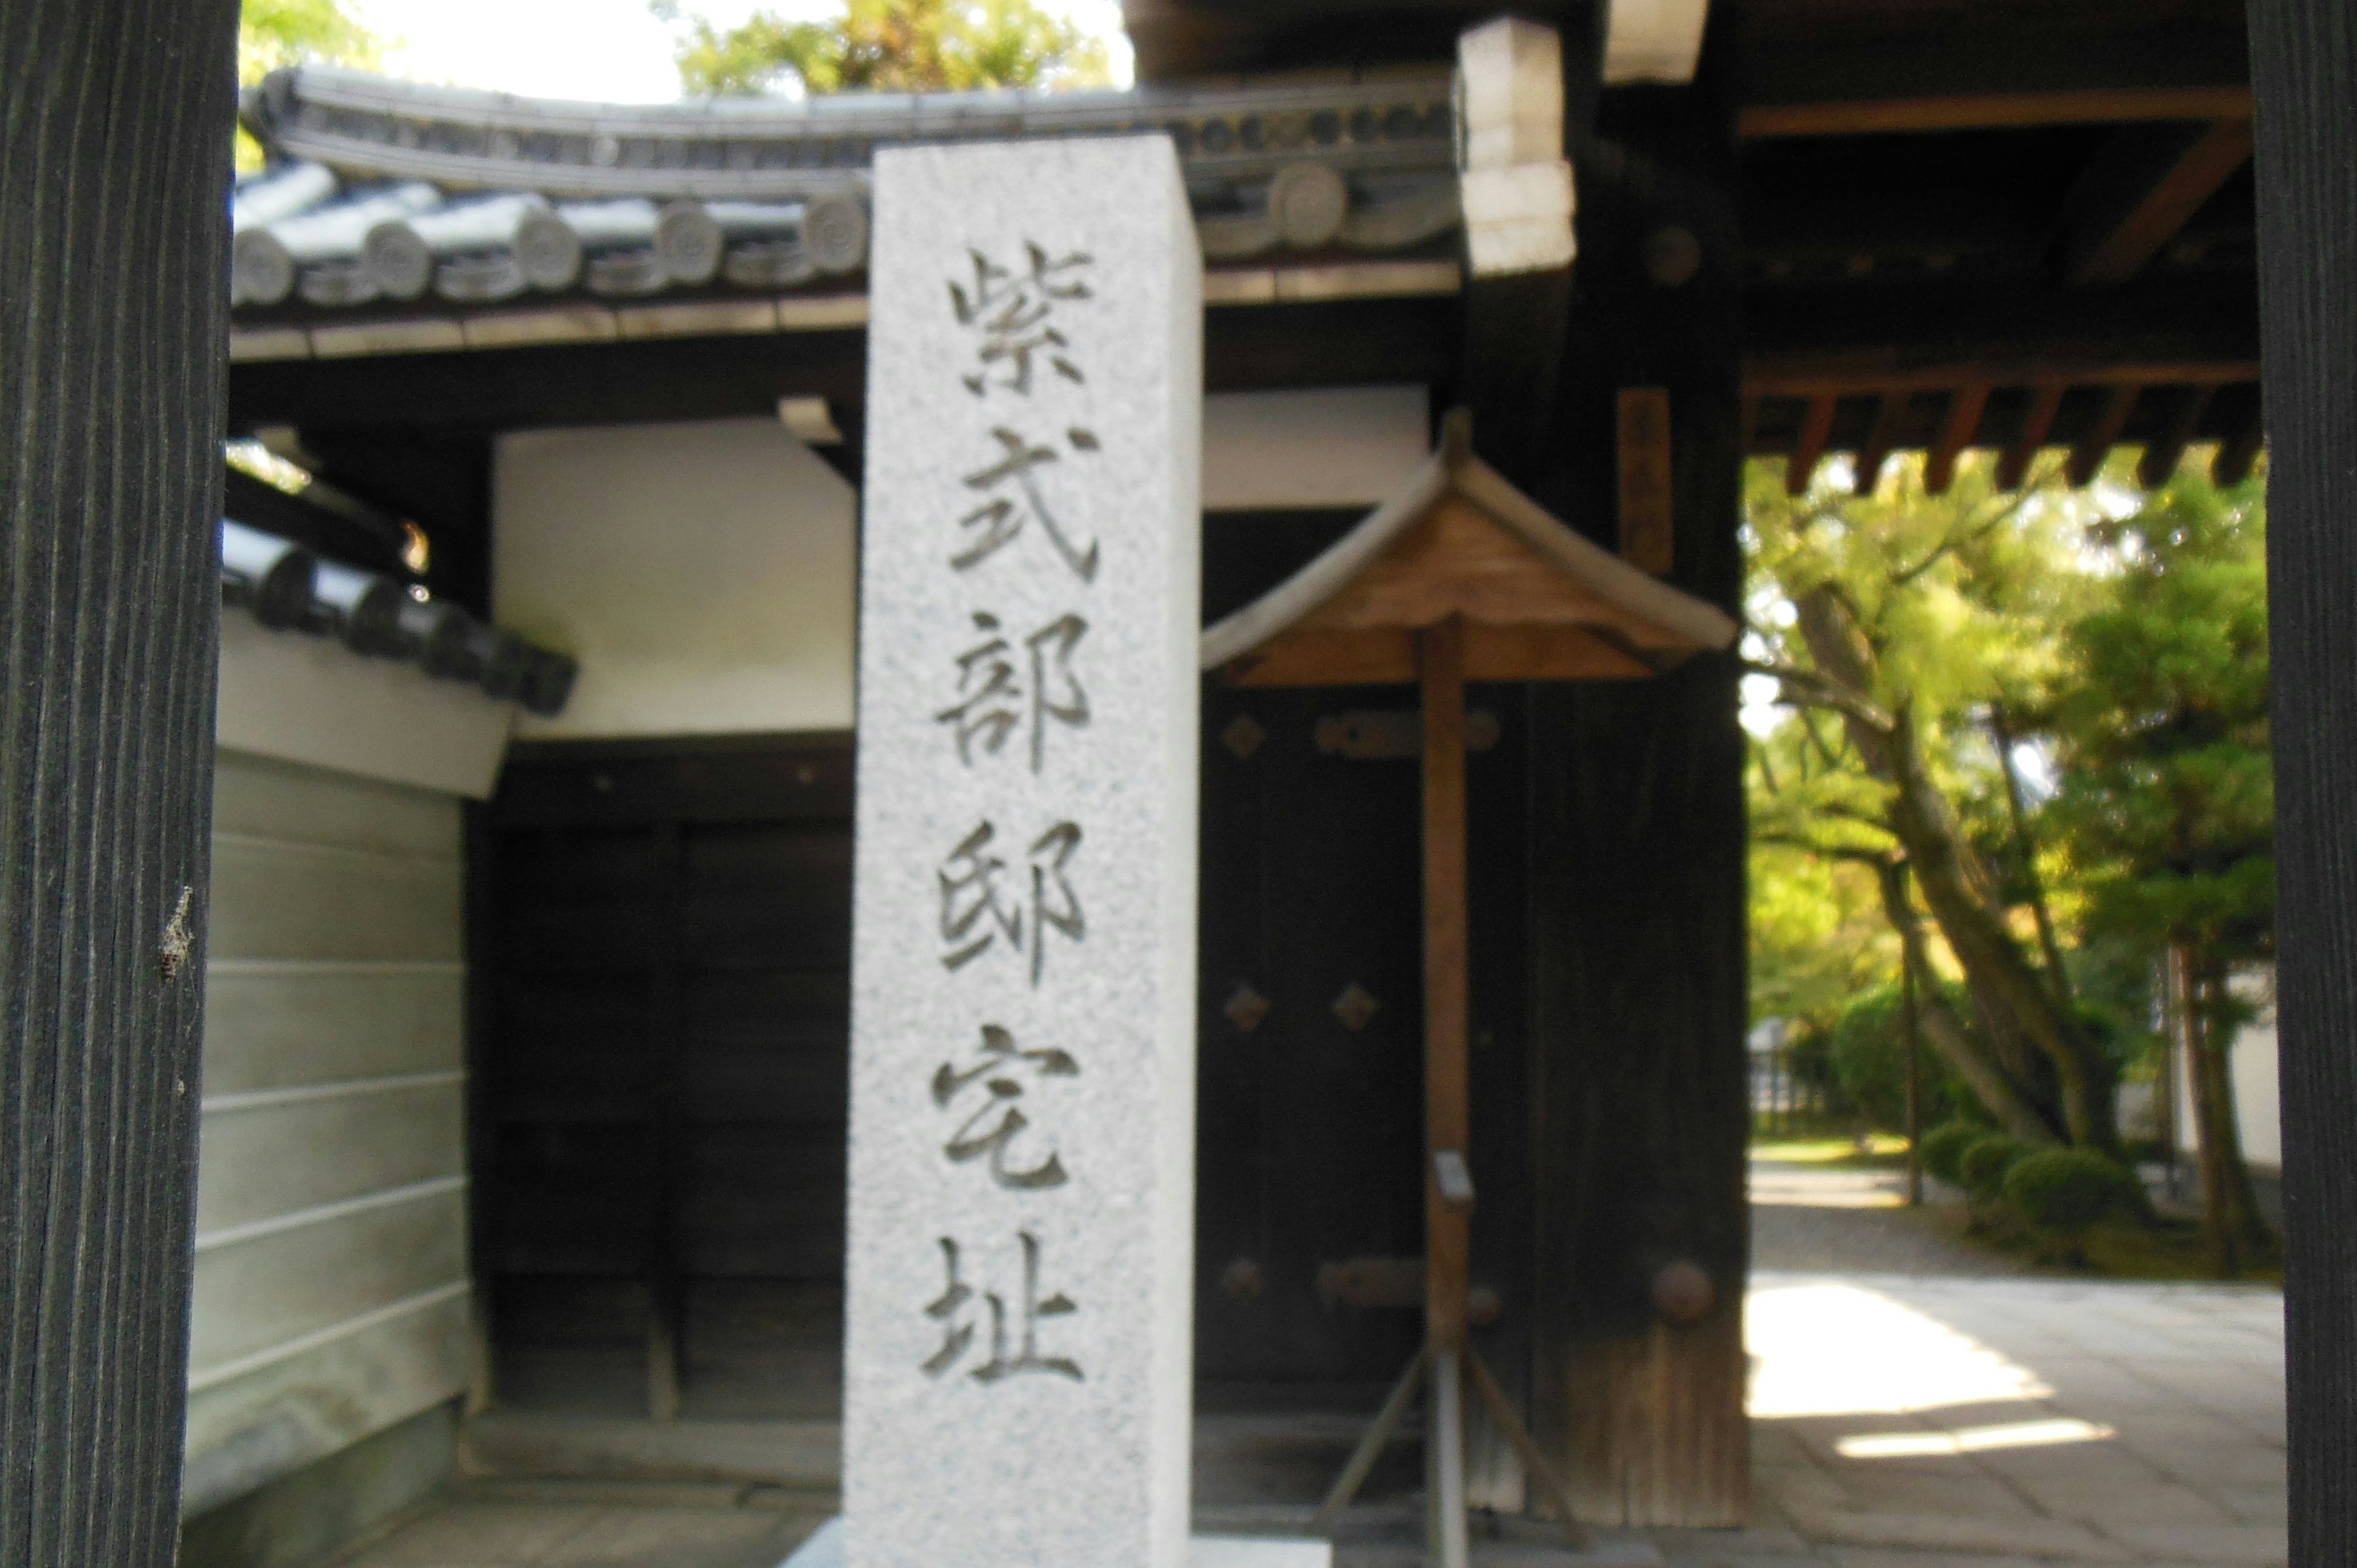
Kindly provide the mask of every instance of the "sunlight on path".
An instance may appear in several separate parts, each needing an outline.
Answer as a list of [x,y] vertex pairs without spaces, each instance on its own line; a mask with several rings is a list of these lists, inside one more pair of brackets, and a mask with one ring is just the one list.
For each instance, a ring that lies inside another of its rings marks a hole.
[[1958,1405],[2048,1398],[2052,1391],[2030,1372],[1977,1340],[1872,1289],[1844,1283],[1809,1283],[1753,1288],[1747,1302],[1747,1341],[1754,1364],[1748,1408],[1755,1418],[1918,1412]]

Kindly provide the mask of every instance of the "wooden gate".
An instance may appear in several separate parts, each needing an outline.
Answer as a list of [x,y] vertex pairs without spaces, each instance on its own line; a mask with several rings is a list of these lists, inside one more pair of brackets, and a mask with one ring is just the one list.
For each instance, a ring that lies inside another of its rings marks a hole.
[[519,747],[477,839],[477,1268],[489,1285],[499,1398],[538,1407],[737,1416],[832,1414],[839,1381],[850,908],[851,753],[846,736],[708,743]]

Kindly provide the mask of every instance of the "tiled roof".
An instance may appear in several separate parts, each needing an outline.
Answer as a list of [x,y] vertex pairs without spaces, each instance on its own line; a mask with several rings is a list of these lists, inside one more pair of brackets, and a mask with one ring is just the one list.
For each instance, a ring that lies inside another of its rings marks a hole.
[[336,639],[356,654],[414,664],[431,676],[472,683],[491,697],[516,702],[536,714],[552,714],[564,709],[578,670],[573,659],[541,650],[481,622],[453,604],[435,599],[385,576],[321,558],[294,542],[226,519],[221,524],[220,578],[224,606],[244,609],[264,627]]
[[1426,68],[1341,81],[1053,93],[843,94],[800,100],[718,100],[653,108],[577,103],[410,84],[330,68],[278,71],[247,94],[242,114],[272,158],[268,169],[239,185],[234,204],[232,306],[241,329],[307,323],[368,305],[394,321],[428,301],[454,340],[468,338],[457,322],[493,306],[625,304],[662,296],[713,306],[856,295],[866,258],[869,164],[877,147],[930,142],[1166,132],[1178,145],[1208,260],[1319,254],[1342,263],[1372,253],[1447,259],[1458,217],[1449,70]]

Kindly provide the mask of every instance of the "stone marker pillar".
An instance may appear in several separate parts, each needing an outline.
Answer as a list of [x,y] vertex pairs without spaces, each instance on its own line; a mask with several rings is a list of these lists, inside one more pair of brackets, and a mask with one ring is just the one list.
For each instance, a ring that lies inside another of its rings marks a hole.
[[847,1568],[1181,1568],[1187,1559],[1191,1342],[1200,344],[1200,257],[1171,144],[1144,137],[895,149],[877,155],[862,582],[844,1491]]

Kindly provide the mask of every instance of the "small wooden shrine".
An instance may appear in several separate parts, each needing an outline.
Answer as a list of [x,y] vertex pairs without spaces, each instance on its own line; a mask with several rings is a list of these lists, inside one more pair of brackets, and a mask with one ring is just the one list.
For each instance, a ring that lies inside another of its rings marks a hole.
[[1329,1526],[1359,1487],[1427,1378],[1427,1495],[1433,1544],[1445,1568],[1467,1563],[1463,1383],[1469,1380],[1490,1418],[1518,1451],[1527,1474],[1577,1535],[1574,1501],[1468,1337],[1474,1190],[1467,1158],[1471,1140],[1465,682],[1643,679],[1665,671],[1698,652],[1728,649],[1739,629],[1726,613],[1648,575],[1578,535],[1471,453],[1469,415],[1460,409],[1445,419],[1441,447],[1402,490],[1286,581],[1205,631],[1201,662],[1238,684],[1323,686],[1415,682],[1421,687],[1425,972],[1426,1338],[1329,1494],[1319,1519]]

